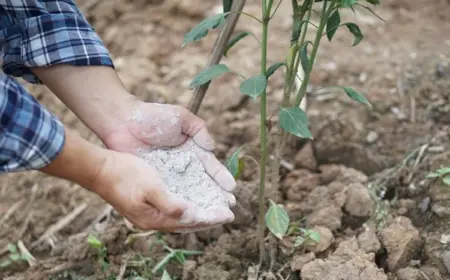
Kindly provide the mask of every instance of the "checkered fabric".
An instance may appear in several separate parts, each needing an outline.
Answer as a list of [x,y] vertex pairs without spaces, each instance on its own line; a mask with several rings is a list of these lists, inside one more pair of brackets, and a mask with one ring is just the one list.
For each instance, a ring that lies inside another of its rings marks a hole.
[[33,0],[0,0],[0,54],[3,61],[2,69],[5,74],[0,73],[0,172],[13,172],[40,168],[48,164],[60,153],[65,140],[63,127],[56,117],[34,99],[13,77],[20,77],[31,83],[41,84],[40,80],[31,72],[30,67],[43,67],[62,63],[74,65],[102,65],[114,67],[113,63],[106,48],[98,36],[77,7],[74,1],[65,0],[55,1],[45,0],[41,1]]

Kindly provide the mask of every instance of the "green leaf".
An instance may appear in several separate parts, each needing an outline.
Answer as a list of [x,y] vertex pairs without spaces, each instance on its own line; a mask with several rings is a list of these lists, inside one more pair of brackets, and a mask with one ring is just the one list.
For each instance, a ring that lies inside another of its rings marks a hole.
[[352,23],[348,22],[350,23],[345,23],[342,25],[346,25],[349,30],[354,36],[354,41],[352,46],[356,46],[357,45],[362,41],[363,37],[363,36],[359,27],[354,23]]
[[303,69],[305,73],[308,73],[309,71],[309,59],[307,53],[307,48],[309,41],[304,43],[300,50],[300,61]]
[[224,51],[224,56],[226,57],[229,50],[238,42],[252,33],[248,32],[244,31],[244,32],[237,33],[233,38],[231,38],[226,47]]
[[300,236],[296,237],[294,244],[294,247],[297,247],[303,245],[305,241],[305,238],[301,237],[303,236]]
[[200,255],[204,253],[202,251],[186,250],[180,250],[180,252],[182,252],[185,256],[189,256]]
[[0,268],[4,268],[9,266],[13,263],[9,260],[5,260],[5,261],[0,262]]
[[9,255],[9,258],[13,261],[17,261],[21,259],[20,256],[20,254],[13,254]]
[[265,76],[261,75],[259,75],[250,78],[242,82],[240,86],[240,91],[245,94],[251,97],[255,98],[262,94],[266,88],[267,84],[267,80]]
[[346,93],[350,98],[359,102],[367,105],[371,108],[373,107],[363,94],[358,92],[351,88],[347,87],[343,87],[343,88]]
[[175,257],[175,252],[172,252],[168,254],[160,261],[153,267],[152,272],[154,274],[158,271],[164,268],[171,260],[171,259]]
[[9,243],[7,246],[8,249],[10,253],[16,253],[18,251],[16,245],[12,243]]
[[179,251],[176,251],[174,255],[175,258],[182,264],[184,263],[186,259],[185,258],[185,254],[184,256],[183,252]]
[[286,63],[280,62],[276,63],[275,63],[270,66],[267,71],[266,75],[267,79],[272,75],[273,75],[275,71],[279,68],[284,65],[285,67],[286,65]]
[[216,15],[209,18],[205,19],[196,26],[189,32],[184,36],[182,47],[184,47],[188,44],[199,40],[206,36],[210,30],[218,28],[220,26],[225,23],[225,19],[228,14],[229,13],[222,13],[217,15]]
[[230,72],[230,69],[224,64],[216,64],[202,71],[194,77],[189,86],[190,89],[200,86],[225,73]]
[[221,1],[223,2],[223,12],[226,13],[231,11],[232,3],[233,5],[233,0],[225,0]]
[[430,173],[424,178],[428,178],[427,179],[440,177],[441,175],[437,173]]
[[356,0],[340,0],[340,7],[342,8],[346,8],[350,7],[356,3],[358,1]]
[[443,183],[449,186],[450,186],[450,176],[447,176],[442,179]]
[[445,168],[440,168],[436,170],[436,173],[440,174],[438,175],[442,175],[449,174],[450,172],[450,167],[443,167]]
[[310,230],[308,232],[308,237],[312,240],[317,243],[320,241],[320,234],[317,232]]
[[328,41],[329,39],[330,43],[337,30],[339,26],[341,21],[340,17],[339,10],[336,10],[329,18],[327,22],[326,29]]
[[282,205],[277,204],[271,200],[269,200],[270,206],[268,211],[265,216],[266,225],[269,229],[277,238],[282,239],[286,233],[288,229],[290,220],[288,214]]
[[87,241],[90,246],[94,248],[100,249],[103,248],[103,243],[98,239],[92,235],[89,235],[88,239]]
[[380,4],[380,1],[378,0],[365,0],[371,4],[376,5]]
[[239,169],[241,168],[240,166],[239,155],[244,146],[242,146],[236,150],[230,157],[226,162],[225,165],[231,174],[237,179],[240,174],[241,170]]
[[291,107],[287,108],[281,108],[279,115],[279,122],[281,127],[286,131],[296,136],[303,138],[313,139],[308,127],[308,120],[306,115],[304,111],[298,107]]
[[169,274],[165,269],[163,272],[163,274],[161,280],[172,280],[171,276]]

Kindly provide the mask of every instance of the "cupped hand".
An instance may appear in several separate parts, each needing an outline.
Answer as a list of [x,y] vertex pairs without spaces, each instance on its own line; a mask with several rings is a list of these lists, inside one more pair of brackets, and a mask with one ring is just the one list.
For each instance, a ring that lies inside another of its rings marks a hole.
[[[206,172],[222,189],[222,193],[228,202],[230,207],[234,206],[236,200],[232,192],[236,186],[236,182],[234,178],[224,165],[216,158],[212,151],[214,150],[214,141],[208,132],[204,121],[183,107],[175,105],[152,103],[148,103],[137,101],[131,107],[127,119],[107,136],[103,141],[107,148],[115,151],[138,155],[143,152],[159,148],[167,148],[179,146],[184,143],[190,137],[196,145],[193,151],[202,163]],[[214,223],[209,223],[192,227],[183,228],[175,231],[185,232],[194,231],[218,226],[225,223],[231,222],[234,218],[230,219],[229,213],[233,213],[228,209],[224,210],[223,214],[214,219]],[[197,221],[205,219],[204,213],[192,213],[188,215],[192,218],[194,217]],[[165,217],[167,223],[172,224],[176,218],[171,218]],[[156,170],[152,169],[153,177],[159,177]],[[164,190],[164,185],[162,181],[158,181],[158,185]],[[135,171],[130,170],[130,174],[134,174]],[[146,216],[143,211],[141,215]]]
[[123,216],[137,227],[144,230],[156,230],[168,232],[186,232],[195,231],[216,226],[233,221],[234,215],[229,208],[223,207],[214,211],[200,212],[193,210],[184,199],[166,191],[166,188],[157,171],[140,158],[131,154],[112,151],[109,151],[106,159],[93,185],[96,192],[119,212]]
[[[148,103],[137,101],[130,108],[129,116],[124,125],[119,126],[104,139],[105,146],[112,150],[137,154],[157,148],[166,148],[179,146],[186,141],[188,137],[192,138],[199,148],[196,153],[197,157],[201,160],[206,171],[226,192],[232,192],[236,186],[236,182],[234,178],[224,165],[219,162],[212,152],[215,144],[214,141],[208,132],[204,121],[183,107],[175,105],[152,103]],[[234,204],[234,197],[227,195]]]

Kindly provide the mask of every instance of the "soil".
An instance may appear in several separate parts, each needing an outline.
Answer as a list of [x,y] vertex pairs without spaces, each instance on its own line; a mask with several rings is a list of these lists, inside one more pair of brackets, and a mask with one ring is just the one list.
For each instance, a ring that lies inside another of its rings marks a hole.
[[[371,279],[450,279],[450,189],[438,179],[424,179],[429,172],[450,164],[450,36],[450,2],[446,0],[383,0],[381,6],[375,9],[385,23],[361,8],[355,17],[351,11],[341,14],[342,22],[350,20],[358,23],[364,35],[363,43],[351,48],[353,38],[345,29],[338,31],[332,43],[323,40],[311,81],[311,91],[307,97],[307,112],[314,141],[291,140],[283,155],[280,189],[268,186],[268,196],[285,206],[292,220],[302,227],[313,229],[324,235],[318,245],[294,247],[295,234],[278,241],[268,236],[267,247],[273,261],[270,267],[261,267],[262,279],[300,279],[304,280]],[[203,251],[200,256],[189,256],[184,264],[170,262],[167,269],[174,279],[254,279],[258,256],[256,229],[258,172],[249,160],[236,189],[235,221],[222,227],[196,233],[174,234],[137,233],[97,196],[72,183],[33,172],[3,175],[0,179],[0,250],[2,259],[7,257],[7,243],[21,241],[35,258],[35,262],[16,264],[0,271],[0,279],[160,279],[162,273],[152,276],[151,269],[167,253],[161,245],[161,239],[172,248]],[[96,1],[80,0],[79,4],[110,50],[121,78],[129,91],[145,101],[187,105],[192,94],[188,87],[189,82],[206,64],[217,33],[213,32],[201,41],[181,49],[184,34],[206,17],[216,13],[222,1],[177,0],[144,1],[139,0]],[[258,158],[258,132],[259,119],[257,102],[251,101],[240,107],[239,77],[225,74],[212,83],[199,113],[205,120],[216,142],[216,155],[222,162],[244,143],[249,144],[246,153]],[[269,64],[283,60],[289,43],[290,29],[289,1],[284,0],[269,30]],[[31,92],[69,127],[94,143],[101,143],[72,112],[44,87],[27,85]],[[246,37],[222,61],[246,77],[259,72],[259,49],[256,41]],[[373,105],[372,110],[353,101],[339,91],[323,88],[331,85],[347,85],[364,92]],[[105,274],[101,269],[96,252],[89,248],[86,240],[90,232],[105,244],[110,265]],[[283,81],[281,73],[276,73],[269,82],[268,110],[270,115],[282,97]],[[248,18],[242,16],[235,31],[251,31],[260,35],[259,25]],[[247,1],[246,12],[260,15],[260,1]]]

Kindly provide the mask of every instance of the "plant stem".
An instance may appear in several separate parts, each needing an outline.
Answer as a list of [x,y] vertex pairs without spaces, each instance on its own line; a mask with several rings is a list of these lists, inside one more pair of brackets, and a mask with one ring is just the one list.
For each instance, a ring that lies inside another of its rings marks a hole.
[[[261,95],[260,106],[260,175],[259,198],[258,196],[259,204],[259,213],[258,220],[259,230],[258,235],[259,239],[260,261],[260,265],[266,260],[265,243],[265,180],[266,170],[267,148],[266,105],[266,99],[267,93],[265,89]],[[270,13],[273,0],[263,0],[262,11],[262,29],[261,52],[261,75],[266,76],[267,72],[266,68],[267,66],[267,52],[268,32],[268,28],[270,17]]]
[[[299,38],[296,38],[295,29],[295,21],[298,20],[302,21],[307,11],[308,12],[307,21],[302,29],[300,41],[300,46],[304,42],[306,35],[311,14],[313,2],[305,2],[302,6],[298,7],[297,0],[292,0],[293,24],[290,49],[295,48],[294,55],[290,55],[290,61],[287,62],[289,66],[285,79],[285,86],[281,103],[281,107],[285,107],[290,105],[291,94],[293,85],[297,76],[298,69],[300,62],[300,56],[298,53]],[[271,166],[271,184],[274,191],[278,191],[280,178],[279,173],[282,153],[288,136],[286,132],[279,128],[275,143],[275,151]]]
[[330,14],[334,7],[334,2],[330,3],[329,9],[327,11],[327,0],[324,0],[323,7],[321,15],[321,19],[316,35],[311,54],[307,71],[305,71],[304,81],[302,83],[300,88],[297,92],[296,96],[295,105],[297,107],[299,106],[306,92],[307,86],[309,82],[310,76],[311,71],[315,61],[315,59],[322,36],[322,33],[325,27]]

